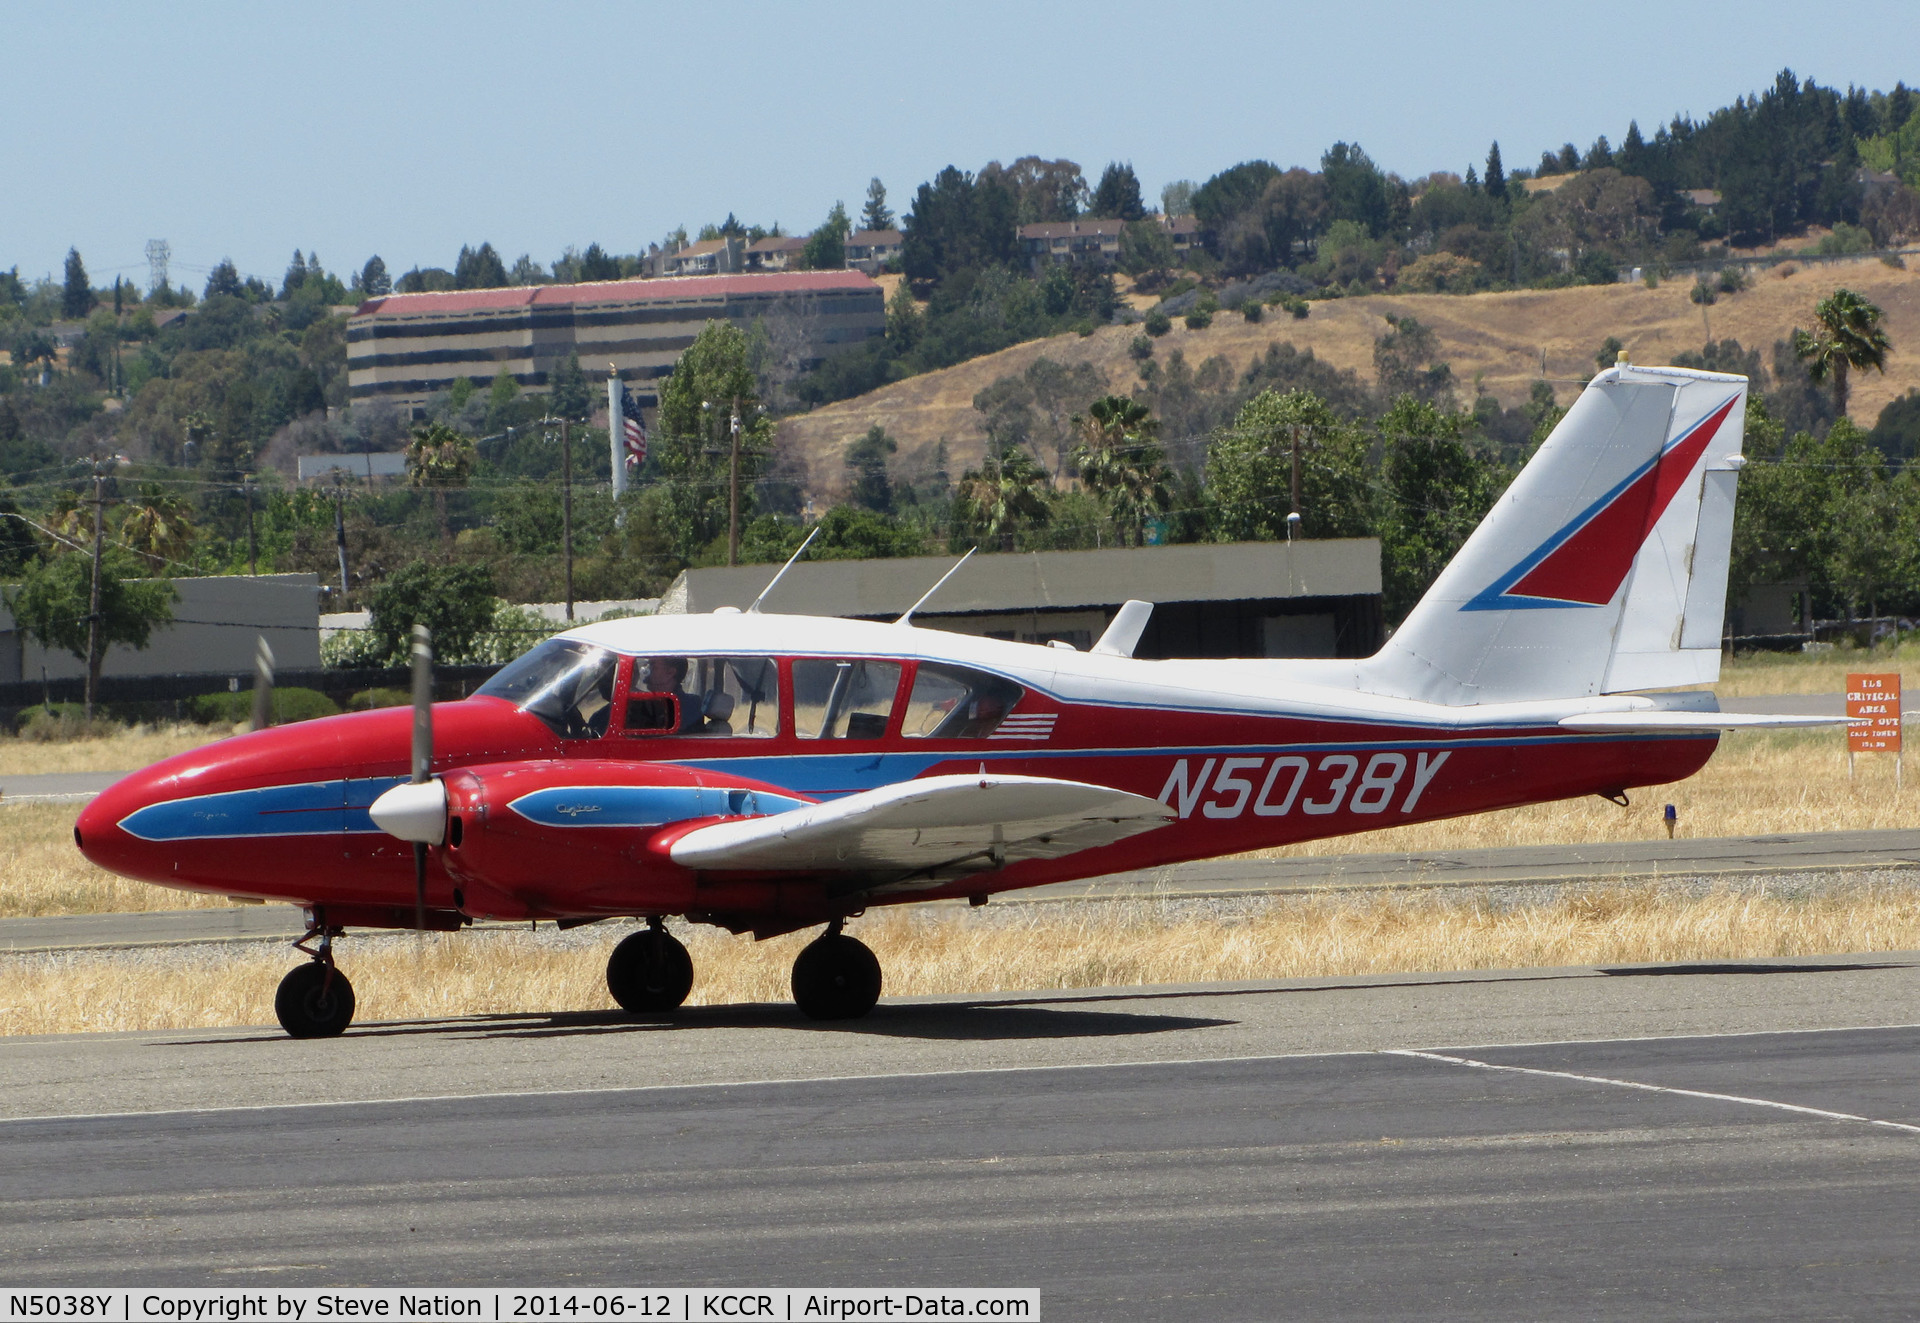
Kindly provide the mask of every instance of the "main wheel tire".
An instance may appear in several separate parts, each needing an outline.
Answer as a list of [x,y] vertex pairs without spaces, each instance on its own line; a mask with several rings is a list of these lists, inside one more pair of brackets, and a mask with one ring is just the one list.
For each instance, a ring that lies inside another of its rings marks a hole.
[[275,1014],[287,1033],[297,1039],[319,1038],[339,1035],[348,1027],[354,1014],[355,998],[350,982],[342,972],[314,962],[295,967],[280,983],[275,998]]
[[657,1014],[674,1010],[682,1004],[691,990],[693,975],[692,959],[683,944],[664,929],[650,928],[627,937],[612,950],[607,967],[607,985],[612,996],[623,1009],[633,1014]]
[[877,958],[865,944],[845,934],[826,934],[805,947],[794,962],[791,980],[793,998],[804,1015],[815,1020],[856,1019],[868,1013],[875,1005],[882,991],[883,974]]

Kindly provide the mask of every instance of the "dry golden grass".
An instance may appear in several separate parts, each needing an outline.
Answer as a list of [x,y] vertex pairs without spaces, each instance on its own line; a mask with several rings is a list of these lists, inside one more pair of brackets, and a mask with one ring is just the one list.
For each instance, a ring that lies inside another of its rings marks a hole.
[[[1384,314],[1413,315],[1432,328],[1458,382],[1479,384],[1509,406],[1524,403],[1533,382],[1543,375],[1555,380],[1562,404],[1572,400],[1574,380],[1592,375],[1596,348],[1609,336],[1619,337],[1637,363],[1663,363],[1710,340],[1733,338],[1765,355],[1797,325],[1807,325],[1813,304],[1844,285],[1882,307],[1893,347],[1884,372],[1855,377],[1850,413],[1869,426],[1886,404],[1920,383],[1920,275],[1865,259],[1758,275],[1751,288],[1706,308],[1690,303],[1691,281],[1673,279],[1653,289],[1631,284],[1469,295],[1380,295],[1316,302],[1305,322],[1281,316],[1250,324],[1234,314],[1219,314],[1207,330],[1189,330],[1180,322],[1156,344],[1161,363],[1177,348],[1194,368],[1211,355],[1225,356],[1237,373],[1272,343],[1289,343],[1373,382],[1373,341],[1387,329]],[[1024,344],[941,371],[923,374],[782,422],[781,434],[808,458],[815,497],[831,497],[844,483],[843,448],[877,422],[898,441],[901,474],[929,472],[936,443],[946,440],[953,474],[978,463],[985,447],[981,416],[971,406],[975,394],[1003,376],[1022,372],[1042,354],[1064,364],[1092,364],[1115,391],[1134,390],[1138,375],[1126,349],[1139,328],[1113,325],[1084,338],[1070,334]]]
[[0,807],[0,918],[33,917],[67,914],[128,912],[226,906],[224,898],[164,888],[120,878],[94,866],[79,853],[72,840],[80,804],[22,804]]
[[1904,642],[1897,648],[1884,645],[1868,650],[1840,648],[1814,653],[1771,653],[1739,655],[1724,663],[1721,678],[1711,689],[1724,698],[1780,694],[1843,693],[1848,673],[1900,672],[1904,704],[1920,707],[1920,693],[1913,688],[1920,675],[1920,642]]
[[1849,780],[1844,734],[1835,728],[1770,734],[1737,732],[1726,737],[1705,769],[1685,781],[1630,791],[1631,808],[1622,808],[1594,796],[1322,840],[1255,853],[1253,857],[1443,850],[1664,838],[1663,804],[1675,804],[1681,836],[1706,837],[1905,828],[1920,824],[1920,785],[1906,785],[1896,795],[1894,762],[1890,755],[1861,755]]
[[[1657,885],[1563,892],[1511,905],[1491,904],[1485,894],[1402,893],[1276,899],[1237,913],[1145,901],[1105,905],[1042,905],[975,912],[952,907],[884,912],[854,925],[883,962],[889,995],[944,994],[1458,970],[1717,960],[1920,948],[1920,892],[1887,878],[1876,883],[1830,879],[1826,887],[1720,889],[1701,894]],[[250,947],[0,957],[0,1035],[271,1024],[273,990],[292,961],[284,948]],[[510,932],[455,936],[370,938],[341,943],[341,965],[355,984],[361,1021],[611,1009],[602,974],[607,950],[621,934]],[[698,927],[682,931],[696,962],[695,1005],[785,1001],[791,958],[810,933],[759,944]]]
[[233,734],[231,729],[184,723],[154,726],[140,725],[117,729],[107,735],[74,741],[45,742],[9,737],[0,738],[0,791],[6,777],[52,773],[131,771]]

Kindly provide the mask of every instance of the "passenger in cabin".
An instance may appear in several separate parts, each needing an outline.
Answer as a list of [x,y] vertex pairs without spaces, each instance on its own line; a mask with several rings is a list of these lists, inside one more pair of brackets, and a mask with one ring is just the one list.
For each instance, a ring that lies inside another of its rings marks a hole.
[[677,733],[692,733],[700,731],[706,721],[706,705],[701,695],[683,692],[683,687],[688,671],[688,660],[683,657],[653,657],[644,662],[644,677],[635,687],[635,692],[641,692],[672,695],[678,699],[680,716]]

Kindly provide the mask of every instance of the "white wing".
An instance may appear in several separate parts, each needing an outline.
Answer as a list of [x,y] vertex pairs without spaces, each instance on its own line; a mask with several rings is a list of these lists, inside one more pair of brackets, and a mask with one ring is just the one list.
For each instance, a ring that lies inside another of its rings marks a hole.
[[671,845],[671,858],[684,866],[705,871],[828,872],[858,879],[865,888],[910,883],[927,884],[1028,859],[1049,859],[1108,844],[1162,825],[1176,816],[1171,808],[1153,799],[1105,787],[1051,778],[983,774],[937,776],[904,782],[775,815],[716,824],[689,832]]

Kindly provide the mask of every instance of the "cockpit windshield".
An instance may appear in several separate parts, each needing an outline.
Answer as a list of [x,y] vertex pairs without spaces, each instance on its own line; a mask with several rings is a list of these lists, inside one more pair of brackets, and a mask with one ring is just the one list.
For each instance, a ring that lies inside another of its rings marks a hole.
[[502,669],[475,692],[504,700],[539,718],[560,737],[572,739],[596,738],[606,733],[611,712],[616,655],[600,647],[574,640],[549,639]]

